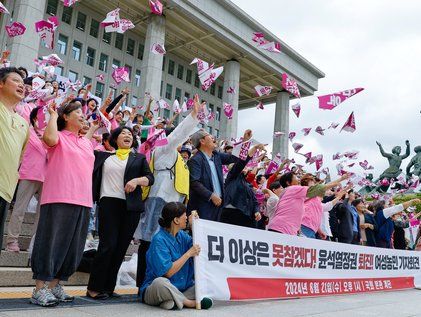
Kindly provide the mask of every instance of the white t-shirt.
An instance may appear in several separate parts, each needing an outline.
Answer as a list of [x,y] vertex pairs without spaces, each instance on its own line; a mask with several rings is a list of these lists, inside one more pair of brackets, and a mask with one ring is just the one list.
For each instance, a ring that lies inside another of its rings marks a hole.
[[109,197],[122,199],[126,199],[124,188],[125,187],[124,180],[124,175],[127,163],[127,159],[122,161],[115,154],[107,158],[103,166],[102,181],[101,185],[100,198],[105,197]]

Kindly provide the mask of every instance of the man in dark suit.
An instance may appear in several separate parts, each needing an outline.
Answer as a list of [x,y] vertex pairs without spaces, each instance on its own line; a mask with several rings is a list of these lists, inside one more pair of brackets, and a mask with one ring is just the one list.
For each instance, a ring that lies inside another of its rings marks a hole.
[[204,130],[200,130],[191,136],[191,140],[194,146],[198,151],[188,162],[190,174],[190,199],[188,205],[188,211],[197,210],[200,218],[209,220],[218,221],[220,216],[220,212],[223,205],[222,197],[224,196],[222,165],[228,165],[235,162],[239,159],[231,154],[221,153],[216,151],[217,146],[216,141],[213,136],[208,133]]

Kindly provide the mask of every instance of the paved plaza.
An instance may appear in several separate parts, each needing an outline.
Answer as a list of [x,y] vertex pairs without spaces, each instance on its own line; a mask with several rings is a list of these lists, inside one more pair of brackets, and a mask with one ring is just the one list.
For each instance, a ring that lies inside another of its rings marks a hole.
[[94,316],[103,317],[110,317],[123,316],[127,317],[152,316],[213,316],[217,317],[232,316],[286,316],[290,317],[297,316],[350,317],[359,316],[421,316],[419,305],[421,298],[421,290],[407,290],[403,291],[372,293],[353,295],[298,299],[248,302],[216,302],[213,308],[207,311],[201,311],[186,309],[179,311],[166,311],[138,303],[135,295],[126,295],[122,299],[107,301],[101,303],[82,297],[76,299],[74,303],[46,309],[36,307],[28,304],[28,299],[0,300],[0,317],[36,317],[40,316],[45,317],[90,317]]

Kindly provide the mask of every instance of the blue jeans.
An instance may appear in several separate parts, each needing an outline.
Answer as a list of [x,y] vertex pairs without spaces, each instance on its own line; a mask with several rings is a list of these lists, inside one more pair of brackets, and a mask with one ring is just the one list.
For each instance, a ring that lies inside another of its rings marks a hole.
[[167,202],[162,199],[163,198],[157,197],[149,197],[145,203],[145,211],[141,214],[139,223],[134,235],[135,238],[147,241],[151,241],[154,234],[159,230],[159,226],[158,221],[161,216],[161,213],[163,208]]
[[301,231],[302,233],[305,237],[315,239],[316,237],[316,233],[311,229],[303,225],[301,225]]

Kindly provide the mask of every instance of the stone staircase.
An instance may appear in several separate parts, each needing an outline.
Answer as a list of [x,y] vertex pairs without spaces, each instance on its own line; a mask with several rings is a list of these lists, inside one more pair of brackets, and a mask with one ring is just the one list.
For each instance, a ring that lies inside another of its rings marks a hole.
[[[29,261],[29,253],[26,251],[29,247],[35,219],[35,214],[27,212],[25,215],[22,227],[22,233],[19,239],[19,245],[22,250],[18,253],[5,251],[7,228],[10,216],[10,211],[4,228],[5,235],[3,238],[3,242],[2,251],[0,257],[0,287],[14,287],[33,286],[34,282],[32,278],[32,273]],[[80,272],[76,272],[64,285],[81,286],[86,286],[89,278],[89,274]],[[130,256],[135,252],[137,252],[137,245],[130,245],[126,254],[126,260],[130,259]]]

